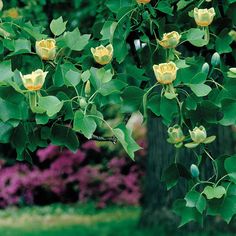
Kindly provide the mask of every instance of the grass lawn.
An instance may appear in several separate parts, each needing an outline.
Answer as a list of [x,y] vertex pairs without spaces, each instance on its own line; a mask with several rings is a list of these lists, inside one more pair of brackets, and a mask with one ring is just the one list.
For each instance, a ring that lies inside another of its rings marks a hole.
[[[8,209],[0,212],[0,236],[59,236],[131,236],[152,236],[167,235],[162,226],[154,230],[142,230],[137,228],[137,222],[139,217],[140,209],[137,207],[111,207],[104,210],[97,210],[91,203],[86,205],[55,205],[44,207],[35,207],[18,209],[14,208]],[[185,236],[189,235],[190,236],[212,235],[212,233],[193,233],[189,234],[185,233]],[[171,235],[183,235],[182,231],[177,231]],[[234,234],[215,234],[213,235],[236,235]]]

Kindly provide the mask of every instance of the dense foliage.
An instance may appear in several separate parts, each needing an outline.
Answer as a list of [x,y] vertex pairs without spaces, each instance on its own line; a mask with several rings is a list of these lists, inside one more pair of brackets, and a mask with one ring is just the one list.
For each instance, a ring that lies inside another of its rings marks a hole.
[[[132,113],[138,111],[142,113],[145,121],[149,115],[161,117],[168,130],[168,141],[176,147],[176,156],[163,177],[169,190],[176,185],[180,177],[185,178],[189,184],[185,198],[174,203],[174,211],[182,217],[181,225],[193,220],[201,222],[205,215],[220,215],[228,223],[235,214],[236,194],[236,156],[211,156],[210,145],[217,137],[212,128],[221,125],[226,126],[235,125],[235,115],[236,99],[234,89],[236,85],[236,72],[235,65],[236,57],[235,44],[236,0],[214,1],[173,0],[169,1],[159,0],[108,0],[99,2],[92,28],[88,34],[82,34],[77,27],[68,32],[67,23],[62,17],[52,20],[49,27],[52,32],[46,31],[40,26],[32,24],[16,14],[3,13],[0,25],[0,55],[1,59],[0,68],[1,73],[0,86],[0,128],[0,143],[11,143],[17,152],[17,159],[31,161],[30,153],[35,151],[39,147],[45,147],[50,143],[76,151],[83,136],[88,139],[105,140],[115,143],[119,141],[132,159],[140,148],[131,136],[132,131],[126,127],[126,123]],[[178,153],[180,148],[192,149],[192,167],[184,166]],[[118,107],[119,113],[115,124],[107,123],[106,110],[112,106]],[[199,167],[203,168],[208,161],[212,163],[209,178],[201,175]],[[101,127],[105,128],[105,133],[100,131]]]

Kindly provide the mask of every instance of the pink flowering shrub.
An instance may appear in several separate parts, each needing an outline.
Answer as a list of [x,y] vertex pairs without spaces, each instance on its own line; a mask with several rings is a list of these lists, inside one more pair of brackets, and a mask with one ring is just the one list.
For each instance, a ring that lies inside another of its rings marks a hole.
[[[98,207],[104,207],[108,204],[127,204],[134,205],[138,204],[141,196],[141,180],[143,173],[141,166],[125,157],[115,157],[108,160],[103,152],[94,142],[90,141],[82,145],[81,149],[74,153],[67,150],[62,150],[58,147],[51,145],[44,149],[39,150],[35,161],[36,165],[32,167],[26,164],[18,164],[11,166],[7,166],[2,163],[0,173],[0,207],[3,208],[10,205],[35,204],[43,205],[58,202],[69,203],[78,201],[83,202],[90,200],[97,202]],[[141,150],[140,155],[142,158],[145,154],[145,151]]]

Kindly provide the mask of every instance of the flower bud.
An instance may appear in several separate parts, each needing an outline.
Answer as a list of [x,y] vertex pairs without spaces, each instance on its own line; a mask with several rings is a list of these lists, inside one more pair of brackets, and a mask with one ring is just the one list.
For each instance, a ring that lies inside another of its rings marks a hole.
[[192,177],[196,178],[199,177],[199,173],[200,175],[198,167],[194,164],[192,164],[190,168],[190,170]]
[[4,1],[0,0],[0,12],[3,8],[3,2]]
[[175,63],[171,62],[167,63],[162,63],[158,65],[154,65],[153,68],[157,81],[161,84],[170,84],[176,79],[177,73],[178,68],[176,67]]
[[43,60],[54,60],[56,55],[56,41],[53,39],[45,39],[47,40],[36,41],[36,52],[42,59]]
[[194,143],[203,143],[206,139],[207,138],[207,134],[205,128],[202,126],[198,127],[196,127],[192,130],[194,131],[189,131],[191,138],[192,139]]
[[209,68],[210,70],[209,64],[206,62],[205,62],[202,67],[202,71],[201,69],[202,73],[208,74],[209,72]]
[[235,30],[231,30],[229,33],[229,37],[230,35],[231,37],[235,42],[236,40],[236,31]]
[[48,72],[44,72],[40,69],[38,69],[30,74],[24,75],[20,74],[23,84],[25,88],[31,91],[36,91],[41,89],[45,81],[46,76]]
[[87,105],[86,99],[84,98],[82,98],[79,100],[79,104],[82,109],[84,109]]
[[162,40],[160,41],[158,41],[161,46],[165,48],[175,48],[179,43],[181,36],[178,32],[174,31],[173,31],[169,33],[165,33],[163,36]]
[[113,46],[110,44],[105,47],[102,45],[98,47],[94,48],[91,48],[91,51],[93,55],[94,59],[97,63],[101,65],[105,65],[111,62],[113,55]]
[[184,141],[185,137],[181,128],[179,125],[174,125],[173,127],[169,127],[168,132],[168,137],[169,135],[168,142],[169,142],[173,144],[175,144],[180,143]]
[[152,0],[136,0],[137,3],[142,4],[146,4],[150,2]]
[[91,85],[89,80],[88,80],[85,85],[85,96],[88,97],[90,96],[91,90]]
[[212,56],[211,61],[212,66],[214,66],[214,67],[220,64],[220,57],[219,53],[215,52]]
[[212,22],[215,15],[215,11],[213,7],[209,9],[202,9],[194,8],[194,18],[197,25],[200,26],[204,27],[209,26]]

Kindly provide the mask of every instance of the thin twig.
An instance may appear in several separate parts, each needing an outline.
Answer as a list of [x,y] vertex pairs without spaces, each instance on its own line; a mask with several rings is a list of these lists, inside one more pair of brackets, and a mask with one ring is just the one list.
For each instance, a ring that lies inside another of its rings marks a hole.
[[116,144],[117,142],[117,138],[115,136],[109,137],[103,137],[95,135],[93,135],[91,139],[91,140],[103,142],[113,142],[111,143]]

